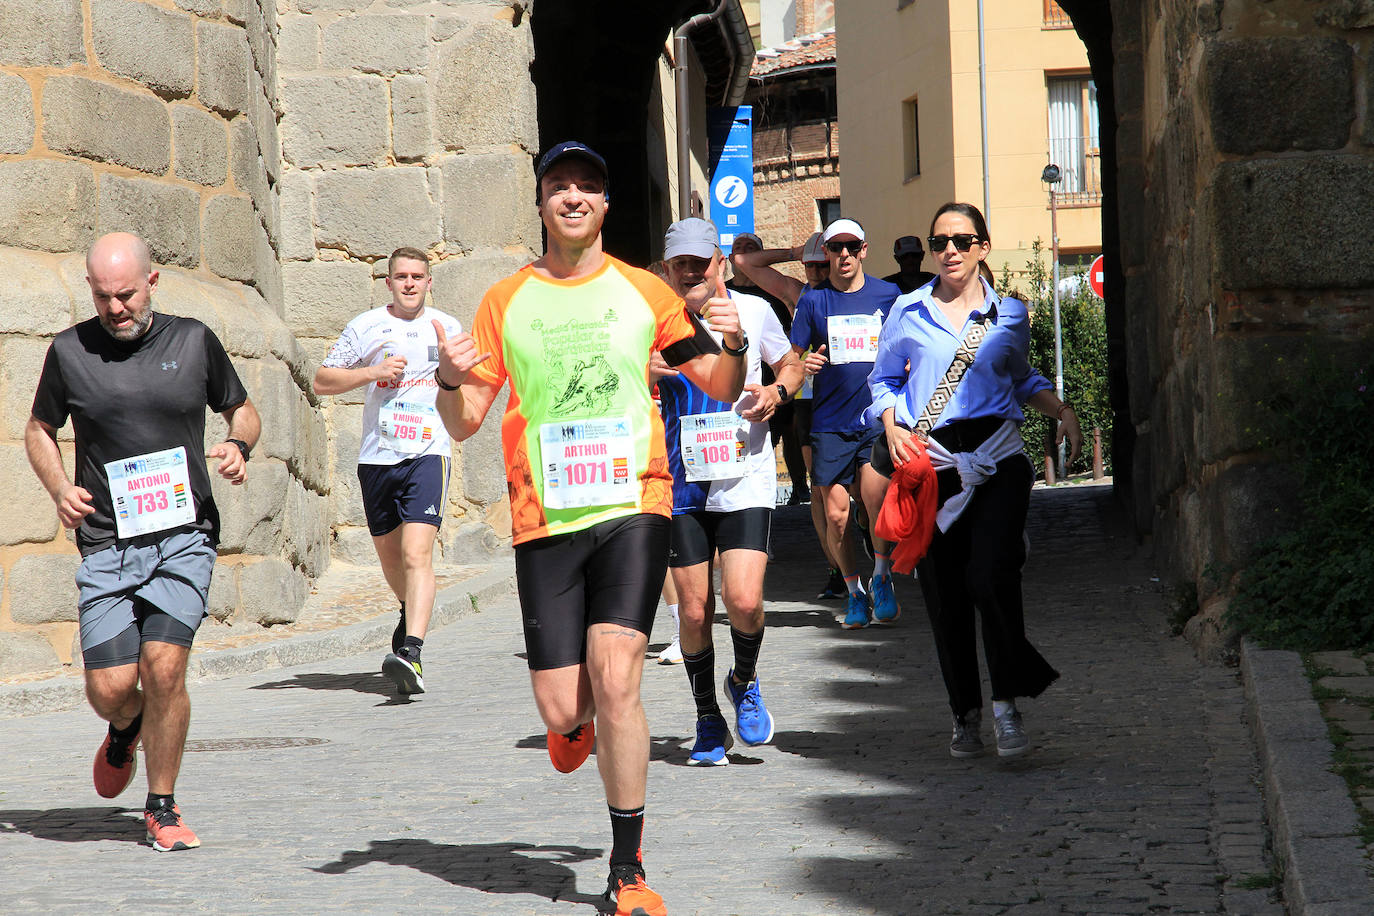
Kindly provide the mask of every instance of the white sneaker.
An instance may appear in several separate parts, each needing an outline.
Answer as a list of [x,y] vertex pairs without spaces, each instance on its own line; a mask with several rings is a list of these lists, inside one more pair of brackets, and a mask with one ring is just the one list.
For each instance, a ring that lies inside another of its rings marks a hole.
[[676,664],[683,662],[683,654],[680,645],[679,637],[675,636],[671,643],[658,654],[658,660],[660,664]]

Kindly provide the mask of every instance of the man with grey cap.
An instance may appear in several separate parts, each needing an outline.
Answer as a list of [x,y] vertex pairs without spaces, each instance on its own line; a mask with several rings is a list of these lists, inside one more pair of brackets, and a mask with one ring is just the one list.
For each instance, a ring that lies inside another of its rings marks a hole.
[[894,243],[893,256],[899,267],[899,271],[883,279],[897,285],[903,294],[909,293],[933,279],[935,275],[921,269],[924,256],[924,248],[919,237],[909,235],[898,238]]
[[870,519],[876,518],[886,492],[886,480],[869,467],[871,448],[880,431],[866,425],[863,416],[872,399],[868,384],[881,327],[900,292],[895,285],[865,274],[861,268],[868,251],[863,227],[855,220],[844,218],[833,221],[821,235],[830,265],[829,282],[801,295],[791,334],[794,350],[805,359],[805,370],[814,377],[812,433],[813,461],[813,490],[823,503],[827,522],[827,538],[832,557],[839,563],[848,593],[843,627],[856,630],[875,620],[888,623],[899,615],[890,572],[890,544],[873,536],[874,566],[870,595],[860,580],[849,521],[851,495],[868,509]]
[[[723,599],[730,625],[735,662],[724,678],[724,689],[735,709],[735,731],[746,745],[761,745],[773,739],[774,722],[761,697],[757,668],[764,627],[763,589],[772,509],[776,501],[776,467],[768,423],[778,406],[789,402],[802,382],[802,370],[779,320],[765,300],[733,291],[745,352],[746,380],[742,394],[732,402],[714,399],[686,378],[664,365],[654,365],[663,412],[668,460],[673,476],[673,506],[669,566],[679,595],[680,637],[684,664],[697,710],[697,739],[688,758],[688,765],[724,766],[733,740],[716,698],[712,628],[714,605],[712,558],[719,550]],[[684,299],[687,312],[699,328],[712,307],[711,294],[726,295],[716,226],[704,219],[690,218],[671,224],[665,236],[664,256],[671,286]],[[762,383],[762,365],[771,365],[776,377],[772,384]],[[724,346],[716,333],[711,343]]]

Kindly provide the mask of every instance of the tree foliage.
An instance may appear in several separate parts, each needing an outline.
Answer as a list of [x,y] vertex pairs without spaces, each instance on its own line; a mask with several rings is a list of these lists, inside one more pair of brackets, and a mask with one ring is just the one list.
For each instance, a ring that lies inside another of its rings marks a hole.
[[[1091,471],[1093,428],[1102,429],[1104,467],[1110,474],[1112,414],[1110,406],[1107,370],[1107,345],[1104,304],[1088,287],[1085,276],[1088,265],[1081,261],[1069,275],[1079,277],[1070,294],[1061,294],[1060,306],[1065,400],[1073,405],[1084,434],[1083,456],[1068,468],[1068,473]],[[1005,268],[998,288],[1001,295],[1012,295],[1025,301],[1031,311],[1030,364],[1053,383],[1055,379],[1054,315],[1052,274],[1042,259],[1045,253],[1041,242],[1036,238],[1024,277],[1025,286],[1018,288]],[[1021,431],[1027,453],[1033,457],[1044,455],[1046,435],[1055,428],[1055,421],[1028,409]]]

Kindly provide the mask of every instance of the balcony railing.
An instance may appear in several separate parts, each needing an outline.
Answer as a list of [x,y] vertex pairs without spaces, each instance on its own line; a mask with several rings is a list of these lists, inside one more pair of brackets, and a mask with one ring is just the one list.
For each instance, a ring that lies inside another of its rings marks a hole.
[[1042,28],[1047,29],[1073,29],[1073,24],[1069,16],[1059,5],[1055,0],[1043,0],[1043,13]]
[[839,132],[837,123],[833,121],[812,121],[775,126],[756,130],[754,137],[755,160],[757,165],[798,164],[838,159]]
[[1065,138],[1050,138],[1048,142],[1050,161],[1059,166],[1062,178],[1054,187],[1058,205],[1099,205],[1102,198],[1101,155],[1098,137],[1069,137]]

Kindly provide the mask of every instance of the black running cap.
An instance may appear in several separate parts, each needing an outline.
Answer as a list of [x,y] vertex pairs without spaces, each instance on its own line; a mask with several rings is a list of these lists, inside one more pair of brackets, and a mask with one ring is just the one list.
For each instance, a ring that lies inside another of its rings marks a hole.
[[608,171],[606,163],[602,156],[581,142],[573,140],[561,142],[548,150],[539,160],[536,170],[536,181],[541,180],[544,174],[557,162],[565,158],[576,157],[584,159],[592,163],[601,173],[604,178],[608,178]]

